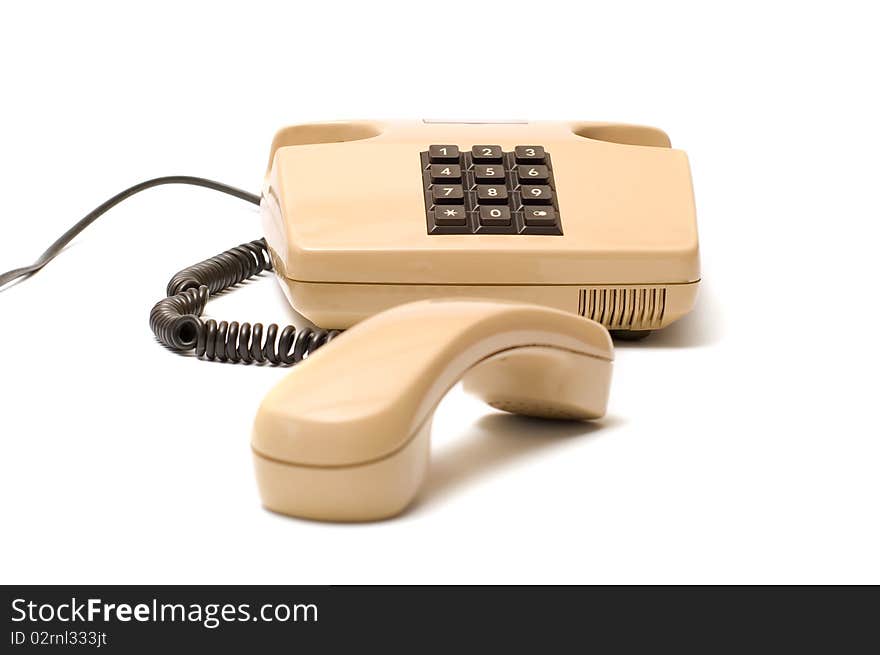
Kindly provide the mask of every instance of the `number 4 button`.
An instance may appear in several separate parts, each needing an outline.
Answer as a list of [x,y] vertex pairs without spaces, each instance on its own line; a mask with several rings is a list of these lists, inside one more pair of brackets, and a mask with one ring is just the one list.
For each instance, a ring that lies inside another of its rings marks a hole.
[[430,168],[431,181],[435,183],[440,182],[455,182],[457,183],[461,181],[461,167],[456,164],[432,164]]

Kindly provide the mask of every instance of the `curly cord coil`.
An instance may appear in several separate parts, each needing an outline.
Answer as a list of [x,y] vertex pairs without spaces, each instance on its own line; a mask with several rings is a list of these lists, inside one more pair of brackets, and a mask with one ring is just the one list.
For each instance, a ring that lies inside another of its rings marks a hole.
[[200,318],[211,295],[222,291],[272,268],[265,240],[259,239],[235,247],[180,271],[173,276],[167,285],[167,296],[153,307],[150,314],[150,327],[161,343],[177,351],[195,350],[197,356],[204,359],[237,363],[268,362],[274,365],[290,366],[297,363],[338,335],[341,331],[305,328],[298,330],[290,324],[279,330],[279,325],[272,324],[265,328],[262,323],[217,322],[212,319],[205,321]]

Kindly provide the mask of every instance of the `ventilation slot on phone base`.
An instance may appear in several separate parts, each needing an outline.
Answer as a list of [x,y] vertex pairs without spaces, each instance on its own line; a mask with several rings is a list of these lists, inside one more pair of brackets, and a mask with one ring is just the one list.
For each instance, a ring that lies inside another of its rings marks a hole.
[[578,314],[599,322],[611,330],[646,330],[659,328],[663,319],[666,303],[666,287],[618,288],[606,288],[580,289],[579,294]]

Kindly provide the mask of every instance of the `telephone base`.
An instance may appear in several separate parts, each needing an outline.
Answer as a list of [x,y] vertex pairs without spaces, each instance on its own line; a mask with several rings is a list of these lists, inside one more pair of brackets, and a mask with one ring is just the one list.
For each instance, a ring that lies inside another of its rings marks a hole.
[[401,304],[427,299],[474,298],[513,301],[550,307],[589,318],[614,331],[627,331],[639,335],[645,332],[665,327],[689,312],[695,304],[699,282],[682,284],[585,286],[569,285],[449,285],[341,283],[298,282],[280,275],[281,286],[292,306],[313,324],[326,329],[345,329],[373,315]]

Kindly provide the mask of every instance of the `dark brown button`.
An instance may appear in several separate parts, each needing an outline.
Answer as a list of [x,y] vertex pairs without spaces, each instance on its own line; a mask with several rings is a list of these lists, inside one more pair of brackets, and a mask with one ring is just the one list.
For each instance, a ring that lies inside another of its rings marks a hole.
[[434,204],[463,204],[463,187],[460,185],[434,185],[432,188],[432,197]]
[[511,219],[510,209],[506,206],[481,206],[479,209],[479,221],[481,225],[488,226],[509,226]]
[[460,152],[458,146],[454,145],[431,145],[429,148],[429,158],[431,163],[457,163],[459,160]]
[[435,183],[451,182],[461,183],[461,167],[456,164],[432,164],[430,170],[431,180]]
[[474,145],[471,151],[473,159],[475,163],[502,163],[503,152],[501,147],[497,145]]
[[556,215],[555,210],[551,207],[526,207],[524,210],[524,218],[526,226],[551,226],[556,224]]
[[480,164],[474,166],[474,174],[478,182],[503,182],[505,178],[505,171],[503,165],[499,164]]
[[545,159],[545,152],[543,146],[531,145],[526,145],[524,146],[516,146],[514,152],[517,163],[543,163]]
[[464,225],[466,221],[466,214],[463,206],[437,206],[434,211],[434,221],[436,225],[443,226],[451,226]]
[[527,184],[546,183],[549,178],[549,169],[544,165],[521,165],[517,165],[517,174],[521,184]]
[[549,204],[552,200],[552,188],[546,185],[524,185],[520,188],[523,204]]
[[476,185],[478,203],[493,203],[507,204],[508,196],[507,188],[502,185]]

